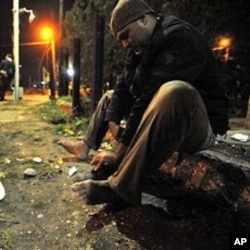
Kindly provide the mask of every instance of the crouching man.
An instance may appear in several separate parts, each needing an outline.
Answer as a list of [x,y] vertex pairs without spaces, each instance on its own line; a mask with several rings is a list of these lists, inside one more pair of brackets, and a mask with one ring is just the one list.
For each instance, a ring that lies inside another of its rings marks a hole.
[[112,12],[110,23],[111,32],[124,48],[130,49],[125,63],[123,86],[117,85],[111,99],[111,106],[113,98],[124,99],[123,90],[131,93],[135,100],[130,111],[126,128],[123,132],[118,148],[115,152],[101,152],[94,156],[91,162],[95,171],[99,170],[103,163],[116,164],[117,170],[107,178],[100,180],[89,179],[73,184],[71,189],[89,204],[97,204],[123,201],[133,204],[140,204],[144,181],[146,177],[158,169],[164,161],[176,151],[181,152],[193,153],[213,146],[216,134],[224,134],[228,128],[227,103],[225,95],[219,88],[218,73],[212,53],[198,31],[187,23],[173,16],[163,16],[157,13],[147,4],[141,0],[120,0]]

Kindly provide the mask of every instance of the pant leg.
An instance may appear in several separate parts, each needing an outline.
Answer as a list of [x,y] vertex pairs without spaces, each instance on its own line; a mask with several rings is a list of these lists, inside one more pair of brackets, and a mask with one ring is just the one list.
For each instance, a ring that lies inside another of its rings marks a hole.
[[108,123],[104,121],[107,108],[110,102],[113,92],[113,90],[109,90],[103,95],[99,101],[95,111],[91,117],[91,119],[88,127],[84,137],[83,139],[90,148],[95,149],[95,150],[99,148],[103,139],[103,138],[108,130]]
[[0,75],[0,100],[4,100],[5,94],[5,89],[3,77]]
[[163,85],[157,92],[146,110],[135,135],[121,163],[117,172],[110,176],[108,180],[111,187],[117,194],[125,200],[135,204],[140,203],[141,197],[141,189],[145,175],[158,169],[162,163],[176,151],[195,152],[203,148],[213,145],[214,141],[214,137],[203,101],[197,91],[189,84],[179,81],[172,81]]

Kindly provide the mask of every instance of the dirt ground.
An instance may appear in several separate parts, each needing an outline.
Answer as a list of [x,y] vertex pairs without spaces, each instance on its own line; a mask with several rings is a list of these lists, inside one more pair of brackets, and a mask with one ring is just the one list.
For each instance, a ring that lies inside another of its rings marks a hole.
[[[220,250],[229,249],[230,232],[236,231],[233,215],[227,212],[200,204],[196,208],[183,203],[181,208],[171,208],[167,202],[152,196],[145,195],[143,199],[143,205],[136,207],[129,207],[122,209],[115,208],[108,205],[88,206],[78,199],[70,189],[74,176],[69,176],[69,171],[72,167],[76,167],[78,172],[90,171],[90,166],[86,163],[68,162],[63,164],[59,159],[67,154],[56,142],[65,136],[56,132],[56,125],[50,124],[39,116],[38,111],[42,103],[36,100],[23,100],[18,102],[10,101],[0,103],[0,179],[6,191],[6,196],[0,202],[0,249],[31,250],[62,250],[66,249],[73,250],[124,250],[157,249],[175,250],[216,249]],[[33,177],[25,177],[24,172],[28,167],[37,171],[37,175]]]

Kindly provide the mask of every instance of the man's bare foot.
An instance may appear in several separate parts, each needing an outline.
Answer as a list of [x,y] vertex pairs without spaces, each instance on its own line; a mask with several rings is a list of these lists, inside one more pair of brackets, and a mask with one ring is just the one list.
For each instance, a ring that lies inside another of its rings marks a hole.
[[90,172],[86,173],[79,173],[75,175],[72,179],[73,183],[80,182],[87,180],[94,180],[93,174]]
[[81,173],[77,174],[73,179],[74,184],[75,182],[79,182],[87,180],[107,180],[108,176],[103,174],[103,172],[101,171],[93,171],[85,173]]
[[87,160],[90,149],[85,142],[81,140],[81,141],[72,142],[63,140],[62,140],[58,142],[58,145],[62,146],[65,150],[74,155],[80,160]]
[[79,173],[74,176],[73,181],[74,182],[78,182],[88,180],[107,180],[109,176],[113,174],[117,169],[117,165],[113,164],[102,164],[100,168],[101,169],[96,170],[92,170],[89,172]]
[[110,187],[110,186],[107,180],[95,181],[97,180],[86,180],[84,181],[75,183],[71,186],[72,190],[78,194],[80,198],[81,198],[87,203],[85,204],[93,205],[97,204],[110,203],[117,202],[121,201],[121,198],[115,193],[113,191]]

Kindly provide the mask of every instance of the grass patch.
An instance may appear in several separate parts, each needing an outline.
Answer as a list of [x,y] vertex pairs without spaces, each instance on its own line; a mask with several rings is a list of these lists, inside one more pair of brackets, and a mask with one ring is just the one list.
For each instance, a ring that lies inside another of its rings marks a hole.
[[59,105],[58,107],[57,101],[49,101],[41,106],[39,109],[39,115],[45,120],[51,123],[56,124],[65,123],[70,119],[69,115],[60,110]]
[[4,231],[0,231],[0,247],[3,249],[11,249],[13,244],[14,237],[12,231],[8,230]]
[[64,124],[59,124],[56,128],[58,134],[62,134],[65,136],[81,136],[86,133],[85,132],[88,126],[89,122],[89,118],[88,118],[82,117],[84,118],[78,118],[71,120],[68,122]]
[[44,104],[39,108],[38,112],[41,117],[48,122],[53,124],[56,125],[56,130],[58,134],[62,134],[66,136],[80,136],[84,134],[88,126],[90,120],[90,116],[73,117],[71,112],[66,112],[61,109],[61,105],[70,105],[70,101],[69,97],[64,97],[57,100],[48,102]]

